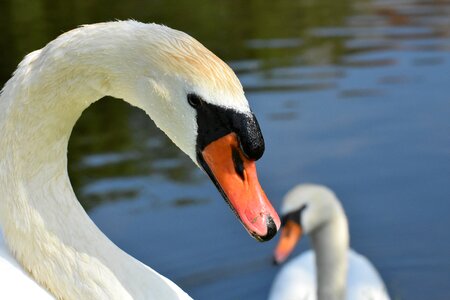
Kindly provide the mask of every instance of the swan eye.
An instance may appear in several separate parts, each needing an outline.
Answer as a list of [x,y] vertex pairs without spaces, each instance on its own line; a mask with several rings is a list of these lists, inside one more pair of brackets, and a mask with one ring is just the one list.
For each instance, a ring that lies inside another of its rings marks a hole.
[[200,96],[190,93],[192,94],[188,94],[187,97],[188,102],[191,106],[195,108],[199,107],[202,103],[202,100]]

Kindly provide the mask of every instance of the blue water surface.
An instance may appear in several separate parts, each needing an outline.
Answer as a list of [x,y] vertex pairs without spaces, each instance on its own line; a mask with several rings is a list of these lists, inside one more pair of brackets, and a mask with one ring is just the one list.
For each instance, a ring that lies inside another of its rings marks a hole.
[[[261,184],[277,209],[285,192],[298,183],[312,182],[329,185],[342,201],[349,219],[352,247],[369,258],[379,270],[393,299],[449,299],[450,295],[450,43],[450,1],[280,1],[276,3],[236,0],[227,2],[153,1],[108,2],[98,1],[68,1],[66,6],[60,2],[37,1],[24,13],[18,14],[18,2],[3,1],[1,29],[5,32],[2,54],[11,53],[0,65],[2,78],[6,80],[24,54],[42,46],[58,34],[79,24],[116,19],[136,18],[141,21],[164,23],[192,34],[228,62],[241,80],[252,108],[260,123],[266,142],[266,152],[257,165]],[[271,254],[277,240],[259,244],[247,234],[207,177],[157,129],[145,114],[116,99],[107,98],[96,103],[85,112],[75,127],[69,147],[69,164],[71,179],[80,201],[103,232],[124,250],[173,280],[196,299],[265,299],[279,267],[271,266]],[[300,253],[309,246],[305,238],[295,253]]]

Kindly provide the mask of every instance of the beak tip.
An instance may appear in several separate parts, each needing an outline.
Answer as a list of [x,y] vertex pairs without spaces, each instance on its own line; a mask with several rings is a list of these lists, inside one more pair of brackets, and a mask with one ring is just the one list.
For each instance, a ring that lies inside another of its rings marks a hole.
[[272,239],[276,234],[278,230],[277,231],[277,227],[272,217],[268,215],[266,223],[267,225],[267,232],[265,236],[261,236],[260,238],[262,242],[268,241]]
[[277,260],[275,256],[273,256],[272,259],[272,265],[277,266],[280,264]]
[[289,256],[284,253],[277,251],[275,251],[272,257],[273,261],[272,260],[273,265],[282,265],[287,259],[288,257]]

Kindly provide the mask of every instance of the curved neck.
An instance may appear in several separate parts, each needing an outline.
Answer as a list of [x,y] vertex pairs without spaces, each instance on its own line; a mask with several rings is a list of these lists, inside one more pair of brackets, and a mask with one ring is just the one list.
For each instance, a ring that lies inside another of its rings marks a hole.
[[[96,57],[90,57],[91,53],[103,50],[90,48],[84,53],[59,53],[60,45],[49,45],[41,50],[33,52],[24,59],[13,77],[5,86],[0,99],[0,222],[5,239],[18,260],[32,275],[35,279],[59,298],[72,299],[177,299],[180,291],[174,284],[120,250],[97,228],[80,205],[72,189],[67,170],[67,145],[73,126],[83,110],[105,94],[123,98],[126,93],[118,74],[101,68],[105,65],[113,66],[118,64],[112,56],[109,62],[98,63]],[[138,104],[131,99],[124,98],[133,104]],[[78,60],[70,60],[76,56]]]
[[346,291],[347,268],[348,268],[347,254],[349,246],[349,240],[348,225],[346,217],[341,207],[336,207],[335,213],[321,226],[313,231],[310,235],[312,246],[315,252],[317,276],[317,291],[319,300],[344,300]]

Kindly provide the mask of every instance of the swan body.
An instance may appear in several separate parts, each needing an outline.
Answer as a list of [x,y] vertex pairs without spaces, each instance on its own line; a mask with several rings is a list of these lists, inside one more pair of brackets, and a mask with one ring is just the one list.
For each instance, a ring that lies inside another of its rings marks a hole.
[[[313,249],[305,252],[294,258],[284,266],[274,280],[268,300],[293,300],[298,299],[311,300],[315,299],[340,300],[389,300],[383,281],[375,268],[366,257],[349,248],[348,243],[348,229],[347,220],[343,209],[333,192],[327,188],[319,185],[304,184],[296,187],[288,193],[283,202],[282,214],[286,216],[281,238],[275,253],[275,261],[280,262],[284,261],[292,250],[299,237],[295,233],[295,226],[299,225],[300,233],[304,232],[311,237]],[[292,243],[286,245],[287,239],[295,239]],[[288,235],[285,231],[292,231]]]
[[3,235],[0,235],[0,280],[1,284],[0,299],[29,299],[44,300],[55,299],[52,295],[33,280],[23,269],[16,260],[10,253],[3,239]]
[[[315,256],[314,251],[310,250],[294,258],[284,266],[276,278],[272,286],[270,299],[286,300],[305,299],[303,300],[317,299],[317,294]],[[384,285],[377,271],[367,258],[350,249],[347,256],[348,266],[347,279],[346,277],[347,286],[346,299],[351,300],[376,299],[389,299],[386,294]]]
[[[84,299],[191,299],[172,282],[119,249],[98,229],[80,205],[71,186],[67,170],[67,145],[73,126],[85,108],[105,95],[120,98],[144,110],[160,129],[199,166],[207,173],[250,234],[259,240],[267,240],[274,236],[280,223],[279,219],[258,183],[254,161],[260,158],[264,149],[264,143],[255,118],[251,112],[239,80],[228,66],[193,38],[184,33],[157,24],[144,24],[133,21],[120,21],[83,26],[63,34],[42,48],[27,55],[19,65],[13,76],[5,85],[0,95],[0,226],[2,233],[0,248],[0,274],[1,282],[0,299],[24,299],[18,295],[26,290],[25,285],[39,291],[30,298]],[[9,288],[2,288],[5,281]]]

